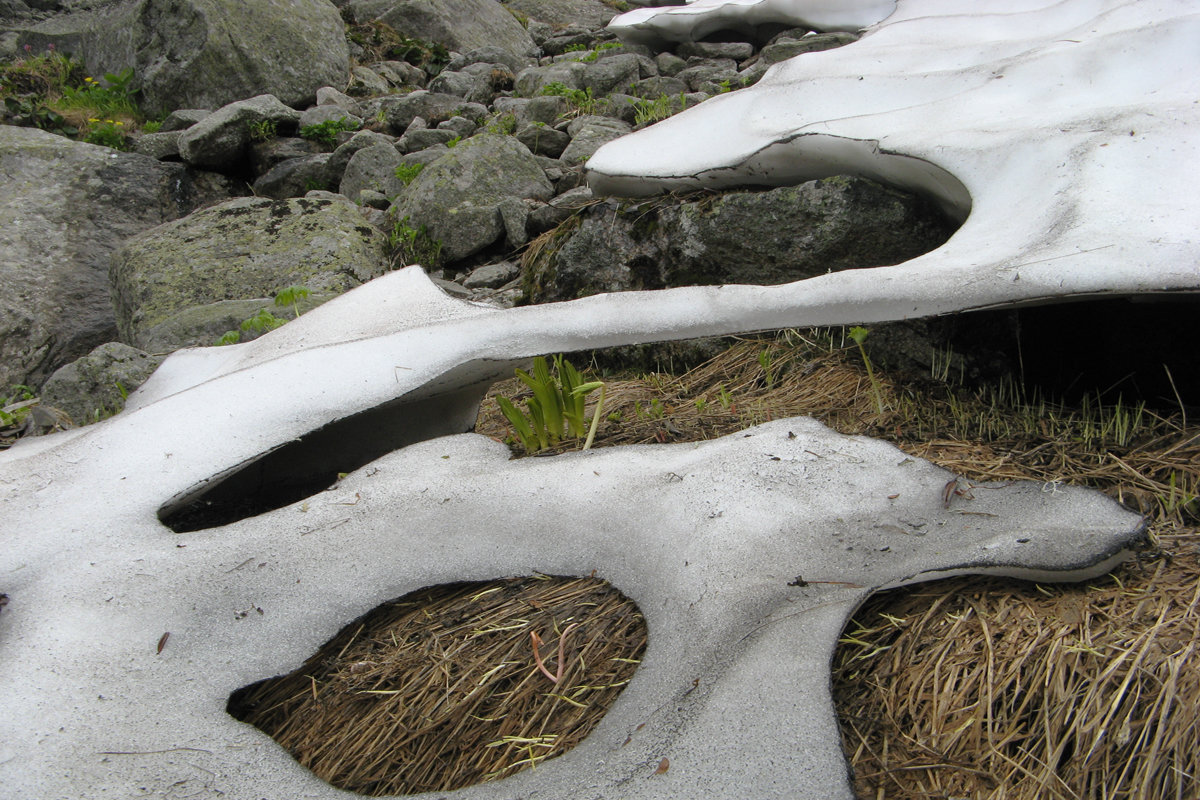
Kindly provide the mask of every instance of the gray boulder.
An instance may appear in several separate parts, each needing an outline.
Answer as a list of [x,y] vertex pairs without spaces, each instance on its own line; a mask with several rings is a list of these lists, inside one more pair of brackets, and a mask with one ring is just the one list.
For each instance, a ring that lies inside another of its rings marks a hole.
[[110,256],[127,237],[239,192],[226,180],[193,173],[183,166],[76,142],[35,129],[0,126],[0,269],[0,387],[22,384],[38,387],[54,370],[117,336],[107,276]]
[[602,292],[694,285],[748,284],[777,285],[834,271],[900,263],[942,245],[956,226],[918,197],[860,178],[837,177],[764,191],[738,191],[682,202],[653,200],[632,205],[610,201],[584,209],[578,228],[556,252],[534,262],[524,277],[526,291],[534,302],[561,300]]
[[360,115],[351,114],[344,108],[338,105],[327,104],[314,106],[301,113],[298,123],[300,129],[313,125],[319,125],[329,122],[338,122],[343,124],[346,130],[358,130],[363,125],[363,120]]
[[265,93],[273,94],[289,105],[311,104],[320,86],[345,84],[350,58],[343,23],[336,8],[326,0],[302,0],[250,2],[239,0],[129,0],[99,5],[92,11],[57,16],[23,31],[20,40],[39,50],[51,42],[81,59],[93,73],[114,72],[133,66],[143,109],[154,115],[181,107],[217,108],[239,99]]
[[591,29],[602,28],[616,13],[612,7],[598,0],[506,0],[505,5],[529,18],[559,28],[570,25],[581,25]]
[[353,200],[358,198],[361,190],[378,191],[388,197],[396,197],[406,185],[395,174],[396,168],[401,162],[401,156],[394,146],[387,144],[379,144],[356,151],[350,159],[345,170],[338,189],[340,193]]
[[[252,298],[254,299],[220,301],[183,310],[146,332],[141,338],[143,349],[155,353],[169,353],[184,347],[217,345],[231,332],[236,334],[238,342],[251,341],[266,332],[266,328],[247,325],[247,321],[258,319],[265,313],[290,321],[294,311],[277,307],[272,298]],[[336,295],[330,292],[311,295],[298,303],[301,315]]]
[[477,62],[463,66],[461,71],[444,71],[428,83],[430,91],[457,95],[475,103],[490,104],[499,92],[513,87],[515,77],[514,73],[506,64]]
[[261,95],[248,99],[234,102],[219,109],[183,132],[179,140],[180,157],[189,164],[229,174],[244,171],[248,145],[251,141],[254,126],[264,124],[272,125],[280,133],[295,132],[301,114],[282,103],[273,95]]
[[530,58],[519,56],[494,45],[486,45],[454,56],[446,65],[446,70],[453,71],[459,71],[473,64],[502,64],[508,67],[514,74],[530,64]]
[[416,231],[424,228],[431,239],[440,243],[442,261],[452,262],[482,250],[507,232],[500,207],[512,198],[547,200],[553,195],[553,188],[534,155],[513,137],[484,133],[464,141],[424,169],[399,197],[388,213],[395,222]]
[[859,35],[851,32],[833,32],[804,36],[798,39],[788,38],[780,38],[762,49],[759,58],[768,65],[780,62],[805,53],[814,52],[837,48],[851,43],[858,40]]
[[641,61],[637,55],[630,53],[623,53],[599,59],[586,65],[582,77],[582,82],[585,89],[591,89],[595,97],[601,97],[617,89],[625,89],[642,78]]
[[178,160],[179,151],[178,142],[181,132],[176,130],[168,132],[143,133],[134,137],[132,145],[133,152],[160,160]]
[[406,153],[417,152],[439,145],[446,145],[462,136],[453,131],[439,128],[435,129],[424,128],[409,131],[400,141],[397,146],[402,148]]
[[276,137],[263,141],[256,141],[251,143],[248,150],[251,168],[254,175],[264,175],[278,165],[289,160],[306,157],[322,153],[322,146],[314,141],[293,137]]
[[491,45],[520,56],[526,56],[535,51],[534,42],[522,25],[496,0],[352,0],[346,5],[354,19],[361,23],[373,20],[383,22],[403,35],[443,45],[449,50],[463,52]]
[[357,100],[334,88],[329,86],[318,89],[316,96],[316,103],[318,107],[331,106],[342,109],[346,113],[361,119],[365,113]]
[[168,114],[161,125],[160,132],[171,132],[184,130],[194,125],[212,113],[209,109],[178,109]]
[[556,158],[560,157],[571,141],[570,135],[541,122],[531,122],[516,130],[515,137],[532,152],[536,154]]
[[208,340],[162,341],[162,331],[175,327],[175,317],[197,307],[233,300],[271,297],[284,286],[303,285],[315,293],[339,294],[387,270],[387,244],[384,235],[364,222],[356,206],[339,195],[313,192],[313,196],[277,201],[264,198],[243,198],[224,203],[148,231],[130,240],[113,258],[111,277],[121,340],[136,346],[177,347],[212,343]]
[[583,77],[588,65],[574,60],[560,62],[544,66],[530,67],[517,74],[515,84],[515,90],[520,95],[531,97],[539,94],[542,89],[552,83],[560,83],[570,89],[583,90]]
[[288,159],[278,163],[254,181],[253,187],[255,195],[276,200],[303,196],[310,191],[330,189],[330,185],[326,179],[326,166],[331,154],[319,153],[306,156]]
[[350,139],[336,148],[326,163],[325,180],[330,186],[339,186],[348,163],[355,153],[364,148],[379,145],[392,146],[394,140],[387,135],[367,130],[355,132]]
[[585,116],[574,119],[567,128],[572,138],[570,143],[560,155],[560,159],[568,165],[582,164],[603,145],[631,132],[632,128],[629,124],[614,118],[595,116]]
[[415,118],[421,118],[431,127],[454,116],[464,116],[478,123],[488,114],[487,107],[481,104],[472,103],[459,96],[423,90],[418,90],[403,96],[383,98],[381,105],[388,127],[397,134],[403,134]]
[[85,425],[123,410],[127,395],[146,381],[166,355],[153,355],[118,342],[109,342],[98,347],[85,356],[62,367],[53,373],[42,388],[40,400],[43,405],[50,406],[65,412],[75,425]]

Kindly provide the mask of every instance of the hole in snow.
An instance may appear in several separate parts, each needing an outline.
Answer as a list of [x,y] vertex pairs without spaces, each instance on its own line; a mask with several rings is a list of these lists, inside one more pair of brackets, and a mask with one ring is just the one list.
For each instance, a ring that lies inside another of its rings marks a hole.
[[[294,672],[247,686],[230,696],[228,713],[270,734],[304,766],[337,788],[372,796],[450,790],[505,777],[568,751],[589,734],[631,679],[646,647],[646,624],[634,603],[601,579],[539,576],[431,587],[385,603],[344,628]],[[562,675],[556,686],[537,666],[531,632],[543,640],[537,652],[547,672]]]
[[[169,501],[157,512],[161,522],[179,534],[224,525],[286,506],[331,487],[341,473],[348,473],[388,453],[415,442],[472,430],[480,401],[495,377],[490,374],[487,379],[451,392],[416,398],[407,395],[388,403],[330,423],[258,457],[212,477]],[[511,367],[498,367],[498,374],[511,375]]]

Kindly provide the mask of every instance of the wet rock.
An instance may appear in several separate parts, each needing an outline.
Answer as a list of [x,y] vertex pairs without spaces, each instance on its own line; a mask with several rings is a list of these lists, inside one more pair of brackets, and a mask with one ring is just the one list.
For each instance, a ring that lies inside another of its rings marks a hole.
[[935,248],[946,240],[955,227],[936,210],[915,196],[861,178],[833,178],[760,192],[733,192],[676,203],[654,201],[632,204],[610,201],[583,211],[578,230],[568,236],[555,254],[531,265],[525,279],[530,298],[536,302],[568,299],[593,293],[687,285],[779,284],[843,269],[896,264]]

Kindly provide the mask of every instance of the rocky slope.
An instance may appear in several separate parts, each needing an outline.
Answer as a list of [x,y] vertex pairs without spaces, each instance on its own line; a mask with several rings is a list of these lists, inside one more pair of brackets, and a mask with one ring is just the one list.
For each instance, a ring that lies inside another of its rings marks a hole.
[[[754,83],[770,65],[796,54],[853,42],[854,34],[785,30],[737,41],[685,43],[663,51],[618,42],[602,25],[616,11],[594,0],[456,0],[436,8],[398,0],[246,4],[209,0],[158,0],[48,3],[7,0],[0,8],[0,53],[17,66],[43,53],[70,52],[94,74],[131,68],[142,109],[163,121],[124,138],[125,153],[25,127],[0,126],[0,173],[10,190],[1,201],[0,305],[5,311],[0,337],[0,386],[26,384],[81,424],[117,410],[144,370],[175,349],[251,338],[331,296],[401,265],[421,263],[453,294],[498,305],[566,299],[590,293],[706,283],[780,283],[835,269],[897,263],[942,244],[954,226],[921,199],[860,179],[831,179],[797,187],[639,201],[595,198],[586,185],[586,160],[601,144],[700,102]],[[304,302],[273,302],[282,290],[304,295]],[[22,87],[11,81],[0,92],[21,99]],[[9,102],[6,123],[26,122]],[[41,415],[47,428],[63,420]]]

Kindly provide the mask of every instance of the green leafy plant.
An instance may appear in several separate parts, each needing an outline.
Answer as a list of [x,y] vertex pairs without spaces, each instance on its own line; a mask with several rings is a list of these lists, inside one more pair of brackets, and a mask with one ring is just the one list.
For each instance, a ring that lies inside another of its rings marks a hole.
[[337,137],[341,132],[357,130],[359,125],[356,121],[345,117],[341,117],[335,120],[327,120],[320,123],[303,126],[299,132],[301,137],[307,139],[318,142],[324,146],[333,148],[337,142]]
[[643,99],[635,102],[634,107],[634,119],[635,125],[643,125],[663,120],[686,108],[686,97],[682,92],[679,96],[665,95],[652,100]]
[[462,139],[461,135],[454,137],[446,142],[446,147],[450,148],[454,148],[460,143]]
[[[576,60],[580,62],[589,63],[597,61],[601,54],[606,51],[623,47],[622,42],[606,42],[595,47],[592,51]],[[579,45],[579,49],[587,49],[584,47]]]
[[579,52],[588,50],[588,47],[586,45],[579,43],[571,44],[565,46],[563,50],[564,53],[573,52]]
[[420,163],[414,163],[410,164],[399,164],[395,169],[395,177],[407,185],[412,183],[420,174],[424,168],[424,164]]
[[[527,413],[520,411],[508,398],[498,397],[497,403],[502,413],[513,427],[527,452],[537,452],[554,446],[565,439],[587,436],[582,449],[590,449],[601,417],[604,400],[605,386],[601,381],[584,382],[581,375],[561,354],[554,357],[554,374],[543,356],[534,359],[532,374],[519,369],[515,371],[518,378],[532,390],[533,396],[525,401]],[[598,389],[600,393],[589,427],[585,415],[586,397]]]
[[249,123],[249,136],[252,142],[263,142],[271,140],[277,136],[277,124],[275,120],[271,119],[265,119],[255,122]]
[[23,422],[37,402],[33,390],[28,386],[19,384],[13,386],[11,393],[0,401],[0,427],[14,426]]
[[848,335],[857,345],[873,389],[877,413],[884,414],[884,409],[881,388],[878,380],[874,373],[873,367],[864,347],[864,343],[868,335],[868,331],[865,327],[855,326],[848,331]]
[[[216,345],[236,344],[241,341],[242,333],[254,332],[260,334],[280,327],[290,321],[275,315],[270,309],[262,308],[255,315],[239,323],[239,330],[228,331],[217,340]],[[279,290],[275,295],[273,302],[276,307],[285,309],[291,307],[294,319],[300,317],[299,301],[310,297],[311,291],[305,286],[290,286]]]
[[395,222],[389,236],[389,244],[393,251],[393,262],[403,265],[420,264],[427,269],[434,269],[441,266],[441,242],[431,238],[425,225],[415,228],[411,225],[408,216]]
[[145,122],[142,126],[142,133],[155,133],[160,132],[163,122],[159,120],[152,120]]
[[591,87],[581,90],[571,88],[560,82],[549,82],[540,89],[540,95],[547,96],[563,96],[577,112],[584,114],[591,114],[597,111],[602,101],[595,98]]
[[768,347],[759,351],[758,357],[758,361],[764,372],[764,377],[767,389],[773,388],[777,377],[777,367],[773,363],[771,351]]
[[88,121],[87,132],[83,135],[83,140],[88,143],[112,148],[118,150],[127,150],[127,141],[122,121],[110,119],[101,120],[91,117]]
[[105,73],[101,82],[90,76],[85,77],[81,86],[75,87],[65,84],[62,88],[62,96],[58,104],[63,109],[70,108],[88,110],[95,116],[113,116],[124,114],[135,116],[140,114],[130,86],[135,73],[131,66],[117,73]]
[[67,121],[64,117],[35,98],[9,96],[4,98],[5,115],[6,121],[13,125],[25,127],[35,127],[53,133],[70,137],[77,136],[79,128]]
[[733,395],[727,388],[723,382],[718,388],[718,400],[723,410],[730,411],[734,403]]
[[485,129],[489,133],[500,135],[511,135],[515,133],[517,124],[516,117],[513,113],[507,112],[497,116],[489,122]]

